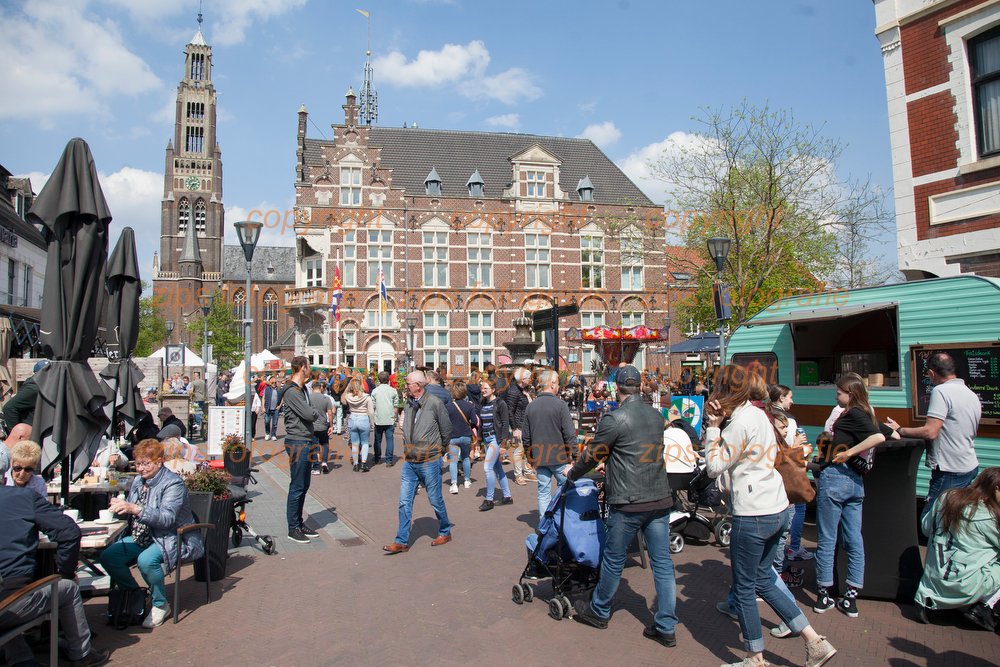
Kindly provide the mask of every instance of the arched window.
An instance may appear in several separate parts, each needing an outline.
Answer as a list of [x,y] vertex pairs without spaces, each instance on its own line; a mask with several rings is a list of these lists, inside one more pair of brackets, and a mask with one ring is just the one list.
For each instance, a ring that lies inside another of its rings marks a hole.
[[195,228],[196,232],[204,233],[206,230],[206,225],[207,211],[206,206],[203,200],[199,199],[196,204],[195,209]]
[[241,288],[235,291],[233,295],[233,316],[235,321],[234,326],[237,334],[240,338],[244,338],[244,324],[246,305],[246,296],[244,290]]
[[191,213],[189,200],[186,198],[182,198],[178,204],[178,230],[181,234],[185,232],[189,223]]
[[263,299],[263,348],[268,349],[277,341],[278,319],[278,298],[272,290],[268,290]]

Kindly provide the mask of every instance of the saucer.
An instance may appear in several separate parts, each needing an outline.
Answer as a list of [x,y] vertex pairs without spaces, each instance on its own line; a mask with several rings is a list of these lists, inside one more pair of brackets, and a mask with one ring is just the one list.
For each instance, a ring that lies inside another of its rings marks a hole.
[[84,519],[81,517],[75,521],[76,524],[80,524],[84,523]]
[[108,520],[104,520],[98,519],[92,522],[101,525],[108,525],[118,522],[116,521],[118,520],[113,518]]

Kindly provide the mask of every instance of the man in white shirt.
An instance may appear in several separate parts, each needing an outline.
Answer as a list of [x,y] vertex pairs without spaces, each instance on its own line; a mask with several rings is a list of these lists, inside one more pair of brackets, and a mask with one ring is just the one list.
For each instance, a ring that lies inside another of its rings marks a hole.
[[893,419],[887,419],[885,424],[898,431],[901,437],[932,439],[933,443],[925,458],[925,464],[932,470],[928,493],[922,516],[930,511],[936,498],[947,489],[966,487],[977,477],[979,464],[975,449],[975,439],[981,417],[981,403],[977,395],[966,386],[963,380],[956,377],[954,360],[947,353],[936,353],[927,360],[927,376],[934,385],[928,406],[926,424],[920,427],[900,427]]

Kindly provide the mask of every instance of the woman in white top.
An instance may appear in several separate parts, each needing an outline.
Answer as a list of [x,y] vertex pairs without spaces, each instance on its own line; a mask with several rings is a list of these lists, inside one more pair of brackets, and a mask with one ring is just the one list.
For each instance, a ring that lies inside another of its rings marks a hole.
[[353,467],[354,472],[362,471],[367,473],[370,468],[368,461],[368,455],[370,440],[370,431],[372,427],[372,417],[374,413],[374,406],[371,396],[365,392],[363,381],[358,376],[351,380],[341,400],[349,407],[348,426]]
[[797,605],[776,588],[771,567],[781,534],[786,526],[785,511],[789,505],[781,477],[773,465],[778,451],[773,426],[764,411],[751,403],[751,374],[743,367],[727,365],[720,368],[716,376],[715,388],[705,411],[709,427],[706,434],[706,465],[710,477],[722,477],[730,492],[733,517],[730,551],[736,609],[745,646],[750,655],[736,665],[747,667],[765,664],[763,657],[764,642],[756,599],[758,595],[764,599],[793,633],[800,633],[806,645],[806,666],[813,667],[825,664],[837,650],[813,629]]

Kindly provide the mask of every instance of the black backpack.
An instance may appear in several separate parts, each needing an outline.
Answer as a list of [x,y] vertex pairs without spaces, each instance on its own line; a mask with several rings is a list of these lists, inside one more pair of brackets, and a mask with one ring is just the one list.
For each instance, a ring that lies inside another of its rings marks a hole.
[[105,616],[106,624],[111,625],[120,630],[132,625],[142,625],[148,613],[149,588],[126,589],[115,588],[109,591],[109,600]]

